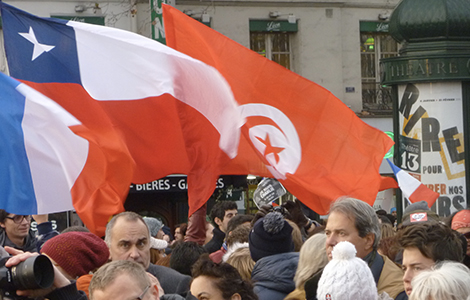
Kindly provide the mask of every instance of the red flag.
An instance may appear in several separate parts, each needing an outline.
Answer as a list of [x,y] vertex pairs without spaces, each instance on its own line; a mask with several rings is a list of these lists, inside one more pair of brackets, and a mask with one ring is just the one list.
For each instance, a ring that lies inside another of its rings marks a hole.
[[382,176],[380,186],[379,191],[382,191],[393,188],[399,188],[397,181],[393,178],[392,177],[388,177]]
[[[236,156],[242,120],[229,85],[217,70],[201,62],[148,38],[123,30],[77,22],[39,18],[0,2],[2,12],[4,35],[10,73],[14,77],[28,83],[36,89],[58,103],[74,116],[86,127],[100,129],[100,123],[108,121],[136,165],[135,173],[125,167],[102,170],[111,173],[122,172],[129,173],[133,183],[146,183],[173,173],[188,174],[189,214],[202,206],[213,193],[221,166],[230,158]],[[117,203],[101,206],[103,214],[97,214],[96,208],[110,196],[108,192],[91,195],[85,193],[78,189],[83,201],[74,201],[74,207],[81,212],[80,218],[86,213],[93,217],[86,224],[106,224],[108,217],[122,209],[122,199]],[[98,168],[98,164],[91,163],[89,169]],[[95,156],[94,161],[98,162],[105,157]],[[105,159],[118,160],[115,156],[109,155]],[[124,186],[127,192],[130,185],[130,180]],[[97,144],[110,142],[97,140]]]
[[375,200],[381,181],[379,168],[385,154],[394,142],[382,132],[364,123],[344,104],[327,90],[244,47],[170,6],[165,5],[163,9],[167,44],[177,50],[202,61],[214,67],[223,75],[230,85],[247,121],[242,130],[243,135],[240,143],[238,156],[224,168],[224,174],[252,174],[275,177],[293,194],[317,213],[324,214],[328,212],[331,202],[344,195],[355,197],[365,201],[372,205]]

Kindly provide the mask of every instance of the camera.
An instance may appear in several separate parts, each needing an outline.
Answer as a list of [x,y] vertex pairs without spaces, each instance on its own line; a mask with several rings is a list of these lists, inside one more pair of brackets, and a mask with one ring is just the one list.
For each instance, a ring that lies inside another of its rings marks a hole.
[[1,294],[0,299],[26,299],[23,297],[16,296],[16,290],[43,289],[51,287],[54,280],[54,270],[51,262],[48,257],[42,255],[30,257],[16,265],[9,268],[5,267],[5,263],[10,257],[6,257],[0,260],[0,288]]

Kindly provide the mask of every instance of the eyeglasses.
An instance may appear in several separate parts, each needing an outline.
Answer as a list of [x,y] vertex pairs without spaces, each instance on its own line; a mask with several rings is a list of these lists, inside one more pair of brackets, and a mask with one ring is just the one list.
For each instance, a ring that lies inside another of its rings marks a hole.
[[21,221],[22,223],[23,219],[26,219],[29,223],[31,220],[31,216],[29,215],[16,215],[12,217],[7,216],[6,218],[11,220],[15,223],[17,224],[21,224]]
[[148,290],[149,290],[150,286],[149,284],[137,298],[136,296],[136,299],[141,300],[143,300],[144,297]]

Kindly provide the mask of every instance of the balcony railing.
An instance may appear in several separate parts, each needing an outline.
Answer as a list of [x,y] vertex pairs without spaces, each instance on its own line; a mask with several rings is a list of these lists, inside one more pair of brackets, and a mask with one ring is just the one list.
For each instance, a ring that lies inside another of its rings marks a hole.
[[379,84],[375,83],[363,83],[362,95],[363,105],[363,110],[373,115],[392,115],[392,102],[391,87],[384,87]]

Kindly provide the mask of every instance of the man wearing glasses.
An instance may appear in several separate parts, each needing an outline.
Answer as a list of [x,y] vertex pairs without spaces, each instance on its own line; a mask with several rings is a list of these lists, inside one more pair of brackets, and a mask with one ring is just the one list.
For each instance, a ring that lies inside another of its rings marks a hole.
[[58,235],[58,232],[52,229],[52,223],[48,221],[48,215],[36,215],[35,219],[38,224],[37,228],[38,230],[38,237],[36,237],[35,233],[30,230],[31,216],[29,215],[17,215],[9,213],[4,210],[0,209],[0,247],[8,246],[27,252],[38,252],[42,244],[47,240],[54,236]]

